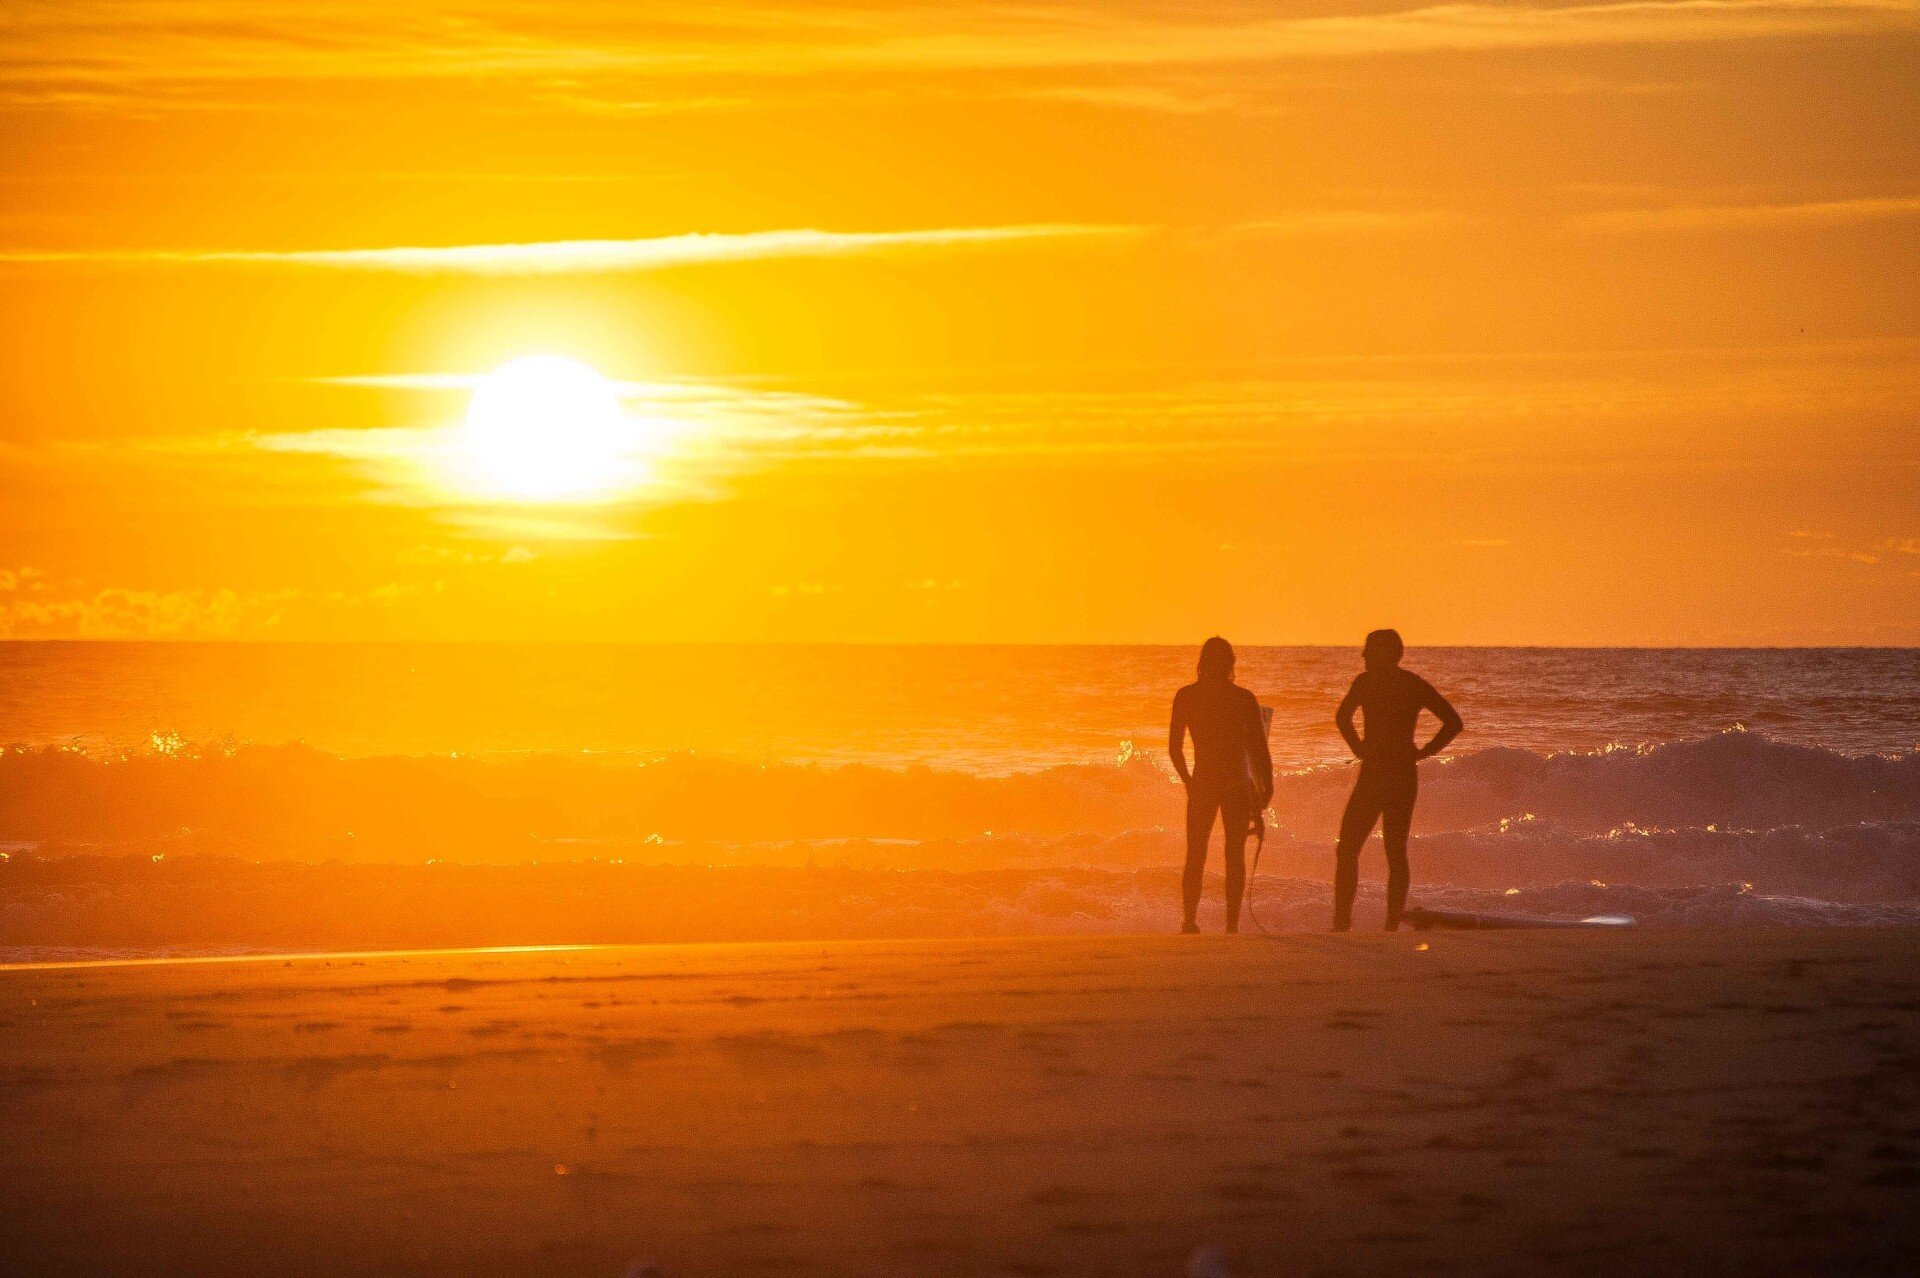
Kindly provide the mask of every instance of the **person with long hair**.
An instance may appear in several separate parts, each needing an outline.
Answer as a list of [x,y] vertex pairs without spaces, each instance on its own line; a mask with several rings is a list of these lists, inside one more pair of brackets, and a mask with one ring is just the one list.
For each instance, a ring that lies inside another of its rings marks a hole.
[[[1223,829],[1227,931],[1236,933],[1245,885],[1245,848],[1256,814],[1265,810],[1273,794],[1272,764],[1258,704],[1252,693],[1234,683],[1235,653],[1227,640],[1215,635],[1201,647],[1196,681],[1180,689],[1174,698],[1168,745],[1174,767],[1186,791],[1186,856],[1182,883],[1185,933],[1199,932],[1197,917],[1212,827],[1217,816]],[[1188,765],[1186,738],[1193,739],[1193,761]]]

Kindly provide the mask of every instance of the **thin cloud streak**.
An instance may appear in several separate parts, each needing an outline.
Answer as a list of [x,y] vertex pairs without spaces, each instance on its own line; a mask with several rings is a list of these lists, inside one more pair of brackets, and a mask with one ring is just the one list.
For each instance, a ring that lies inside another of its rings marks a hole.
[[1569,217],[1567,224],[1579,230],[1612,232],[1669,231],[1845,226],[1920,216],[1920,197],[1867,197],[1843,200],[1763,205],[1720,205],[1665,207],[1604,211]]
[[1787,36],[1884,33],[1920,29],[1917,0],[1641,0],[1535,7],[1470,3],[1437,4],[1386,12],[1250,18],[1240,5],[1209,14],[1202,3],[1160,13],[1113,13],[1060,3],[938,13],[922,7],[711,5],[690,18],[684,5],[565,3],[546,8],[467,4],[359,8],[324,2],[219,6],[160,0],[77,13],[73,3],[18,3],[0,21],[0,91],[78,100],[121,94],[165,102],[182,87],[195,89],[186,104],[205,101],[210,85],[471,78],[521,82],[544,91],[564,82],[584,106],[596,96],[579,90],[597,81],[620,82],[625,95],[639,72],[653,81],[732,76],[785,80],[843,72],[905,73],[1200,65],[1432,52],[1718,41]]
[[958,68],[1018,68],[1248,63],[1296,58],[1332,58],[1411,53],[1636,44],[1689,43],[1773,36],[1911,30],[1920,25],[1920,5],[1911,0],[1627,0],[1623,2],[1545,7],[1443,4],[1383,13],[1292,17],[1225,23],[1187,23],[1116,19],[1105,26],[1066,23],[1047,31],[1012,31],[993,36],[937,36],[887,46],[914,61]]
[[1115,225],[1033,224],[877,232],[836,232],[811,229],[792,229],[732,234],[700,233],[637,239],[605,239],[459,245],[300,250],[134,249],[0,251],[0,265],[145,267],[196,266],[300,267],[416,274],[508,275],[639,272],[705,264],[1009,246],[1046,241],[1116,241],[1145,235],[1151,228]]
[[1230,229],[1238,234],[1286,238],[1300,236],[1403,231],[1459,224],[1470,220],[1463,215],[1447,210],[1414,210],[1310,209],[1238,224]]
[[[680,407],[711,408],[727,411],[808,412],[851,411],[855,406],[845,401],[814,395],[736,386],[722,381],[638,381],[606,379],[606,384],[620,399]],[[305,384],[424,393],[470,393],[485,380],[486,374],[459,372],[403,372],[399,373],[328,376],[301,379]]]
[[[1911,381],[1910,361],[1887,368],[1820,361],[1756,370],[1688,364],[1626,389],[1602,367],[1542,371],[1521,379],[1483,375],[1469,358],[1456,369],[1412,376],[1372,375],[1360,370],[1298,378],[1197,382],[1151,389],[921,393],[869,402],[709,383],[617,383],[625,397],[648,402],[640,418],[656,425],[649,481],[632,494],[641,501],[678,499],[692,490],[716,491],[737,473],[779,463],[941,462],[967,458],[1116,457],[1235,452],[1300,461],[1361,455],[1511,458],[1515,440],[1531,436],[1543,416],[1569,417],[1635,427],[1677,406],[1702,420],[1737,420],[1761,402],[1781,421],[1804,420],[1843,402],[1863,413],[1897,410]],[[405,500],[445,501],[450,493],[432,480],[458,450],[452,436],[430,428],[389,428],[256,436],[252,447],[275,453],[325,455],[366,466],[370,475]],[[439,392],[463,390],[475,380],[462,374],[419,372],[324,380],[328,384]],[[1594,456],[1620,457],[1650,445],[1648,437],[1611,428],[1593,438]],[[1476,442],[1438,429],[1471,422],[1485,436]],[[1724,448],[1703,461],[1712,466],[1729,463]]]

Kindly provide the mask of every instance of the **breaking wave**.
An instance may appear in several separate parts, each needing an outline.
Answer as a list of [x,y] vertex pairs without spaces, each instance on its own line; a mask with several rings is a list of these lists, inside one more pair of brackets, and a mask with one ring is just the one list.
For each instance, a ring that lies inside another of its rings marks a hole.
[[[749,763],[688,753],[651,759],[606,754],[434,755],[345,758],[300,745],[202,748],[162,740],[154,750],[105,756],[58,748],[12,749],[0,756],[0,839],[56,844],[123,844],[185,838],[203,849],[258,856],[325,845],[334,855],[371,847],[384,856],[471,856],[517,843],[632,839],[761,841],[845,838],[956,839],[988,831],[1048,836],[1117,834],[1178,824],[1178,797],[1160,755],[1124,749],[1119,763],[1066,765],[1002,777],[937,769]],[[1920,752],[1858,756],[1733,731],[1659,746],[1545,754],[1501,747],[1425,766],[1418,828],[1426,832],[1469,829],[1504,820],[1541,819],[1578,831],[1703,827],[1750,830],[1920,818]],[[1308,838],[1331,830],[1352,778],[1350,767],[1315,768],[1281,777],[1273,806],[1278,826]]]
[[[560,754],[343,758],[298,745],[202,749],[167,741],[150,750],[101,756],[62,749],[10,749],[0,759],[0,946],[15,955],[52,948],[312,948],[1164,930],[1175,907],[1180,797],[1158,758],[1140,755],[999,777],[930,769],[753,764],[717,758]],[[1433,907],[1568,918],[1625,913],[1649,924],[1920,923],[1920,754],[1850,755],[1737,731],[1653,747],[1545,754],[1497,747],[1425,766],[1414,853],[1417,899]],[[1349,768],[1319,768],[1282,777],[1255,901],[1270,928],[1324,927],[1331,835],[1352,776]]]

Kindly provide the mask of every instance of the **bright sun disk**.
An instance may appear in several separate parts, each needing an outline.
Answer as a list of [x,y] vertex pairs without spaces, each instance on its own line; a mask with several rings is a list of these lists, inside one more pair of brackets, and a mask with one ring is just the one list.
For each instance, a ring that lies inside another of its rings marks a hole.
[[620,403],[612,385],[589,366],[563,356],[539,355],[512,360],[480,380],[469,403],[463,437],[464,448],[490,486],[523,497],[550,498],[585,493],[611,484],[618,475],[626,432]]

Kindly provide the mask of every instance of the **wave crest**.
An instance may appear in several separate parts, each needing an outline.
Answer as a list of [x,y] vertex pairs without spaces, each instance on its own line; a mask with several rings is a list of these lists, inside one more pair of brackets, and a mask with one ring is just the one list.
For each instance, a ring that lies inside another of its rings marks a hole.
[[[1179,825],[1180,797],[1160,757],[1136,753],[1122,762],[1059,766],[1002,777],[935,769],[752,763],[687,753],[649,760],[620,755],[549,753],[487,757],[433,755],[345,758],[300,745],[200,747],[165,740],[158,749],[103,757],[65,749],[12,749],[0,756],[0,839],[52,845],[131,845],[186,841],[199,848],[252,855],[490,856],[563,840],[759,841],[843,838],[956,839],[993,834],[1106,837]],[[1920,752],[1858,756],[1732,731],[1656,747],[1548,754],[1498,747],[1424,765],[1417,829],[1431,835],[1535,818],[1589,834],[1625,828],[1751,830],[1920,819]],[[1351,782],[1351,768],[1317,768],[1279,778],[1274,807],[1277,828],[1300,838],[1328,838]]]

